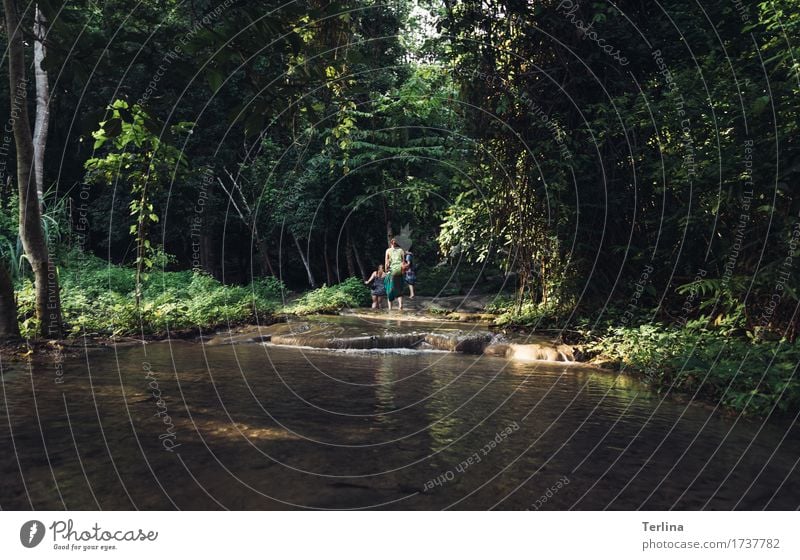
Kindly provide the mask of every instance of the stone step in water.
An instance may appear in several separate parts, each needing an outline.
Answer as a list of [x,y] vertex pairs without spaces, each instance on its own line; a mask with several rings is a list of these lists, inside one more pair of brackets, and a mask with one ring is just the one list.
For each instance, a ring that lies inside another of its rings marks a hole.
[[376,350],[387,349],[436,350],[477,355],[483,354],[518,361],[574,362],[580,359],[573,347],[553,342],[543,338],[510,339],[479,326],[471,329],[466,325],[444,321],[440,322],[425,319],[406,321],[407,315],[387,316],[386,312],[376,311],[368,316],[317,316],[266,326],[251,326],[235,331],[219,333],[204,342],[210,345],[221,345],[255,343],[265,343],[275,345],[337,350]]

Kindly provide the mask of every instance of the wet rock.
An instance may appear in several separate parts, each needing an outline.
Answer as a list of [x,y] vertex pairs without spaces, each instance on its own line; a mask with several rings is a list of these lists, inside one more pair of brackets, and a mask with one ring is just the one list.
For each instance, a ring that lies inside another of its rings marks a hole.
[[317,348],[344,349],[378,349],[401,348],[413,348],[424,340],[424,335],[412,333],[413,334],[400,334],[365,336],[349,337],[334,337],[317,334],[278,335],[272,337],[270,342],[275,345],[294,346]]
[[302,322],[276,324],[265,327],[253,326],[236,331],[220,333],[207,343],[213,345],[269,342],[273,345],[339,350],[406,349],[421,350],[437,350],[478,355],[483,354],[520,361],[547,361],[576,362],[576,350],[571,346],[544,338],[510,340],[504,335],[482,330],[469,330],[450,327],[440,323],[427,324],[420,322],[409,324],[381,322],[362,322],[348,318],[311,318]]
[[452,336],[436,334],[428,334],[424,337],[425,342],[437,349],[458,352],[473,354],[482,354],[492,340],[493,336],[491,333],[482,333],[473,335],[458,335]]
[[574,351],[572,347],[567,345],[547,345],[538,343],[532,344],[509,344],[506,356],[507,358],[518,361],[550,361],[571,362],[575,361]]
[[486,347],[484,351],[485,355],[503,358],[507,356],[509,349],[509,344],[493,344]]
[[290,325],[286,323],[278,323],[270,325],[252,325],[242,328],[236,330],[224,331],[219,332],[209,337],[204,336],[202,339],[204,343],[212,346],[248,343],[261,343],[270,341],[276,334],[293,332],[307,330],[307,325]]

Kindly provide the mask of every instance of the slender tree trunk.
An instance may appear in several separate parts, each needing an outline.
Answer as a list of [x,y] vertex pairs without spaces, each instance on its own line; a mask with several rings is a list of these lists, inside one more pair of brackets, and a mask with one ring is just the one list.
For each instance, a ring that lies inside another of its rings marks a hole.
[[255,247],[258,257],[260,272],[262,276],[276,276],[267,251],[267,245],[262,238],[261,239],[256,232],[256,238]]
[[323,232],[324,237],[323,246],[324,260],[326,269],[327,285],[330,286],[334,285],[336,283],[336,279],[333,272],[333,268],[331,264],[331,260],[330,255],[328,249],[328,239],[327,232]]
[[142,281],[144,272],[146,247],[145,242],[147,234],[147,228],[145,220],[145,206],[147,202],[147,189],[145,184],[142,190],[139,206],[140,210],[137,218],[136,257],[135,292],[135,300],[137,309],[140,307],[143,291]]
[[47,54],[44,41],[47,33],[47,22],[37,3],[33,28],[34,38],[34,70],[36,90],[36,118],[33,137],[34,151],[34,168],[36,188],[41,210],[44,204],[44,158],[50,119],[50,96],[49,83],[47,71],[42,68],[42,63]]
[[545,259],[543,257],[542,261],[540,271],[541,269],[541,288],[542,294],[541,303],[546,306],[547,303],[548,292],[547,287],[547,276],[545,263]]
[[353,253],[352,240],[349,231],[348,231],[346,239],[346,244],[345,251],[347,268],[349,277],[353,277],[357,276],[354,259]]
[[309,283],[311,288],[317,288],[316,283],[306,255],[303,250],[297,237],[293,233],[292,236],[304,266],[306,270]]
[[384,216],[385,223],[386,227],[387,241],[387,247],[389,243],[393,236],[393,233],[387,205],[385,197],[382,197]]
[[34,274],[36,301],[36,313],[40,323],[41,335],[50,338],[61,338],[62,329],[59,286],[56,269],[50,258],[42,225],[39,201],[31,175],[34,164],[34,151],[26,100],[26,85],[23,37],[15,0],[3,0],[9,47],[9,60],[8,64],[11,112],[17,159],[17,177],[19,196],[19,221],[20,235],[26,255]]
[[215,278],[219,278],[219,274],[216,266],[216,261],[214,249],[214,240],[210,234],[204,229],[200,237],[200,268],[207,273]]
[[356,245],[351,242],[352,251],[355,258],[357,264],[361,273],[361,277],[366,279],[369,275],[366,274],[366,270],[364,266]]
[[527,275],[521,272],[518,276],[518,283],[519,281],[517,300],[516,312],[517,314],[521,313],[522,306],[524,301],[527,281]]
[[19,337],[19,329],[17,319],[17,309],[13,287],[5,262],[0,262],[0,340],[17,337]]

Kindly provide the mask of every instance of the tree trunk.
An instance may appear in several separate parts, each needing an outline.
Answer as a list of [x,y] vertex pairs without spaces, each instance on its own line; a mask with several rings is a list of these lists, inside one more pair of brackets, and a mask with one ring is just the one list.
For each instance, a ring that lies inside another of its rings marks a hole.
[[31,179],[34,151],[26,99],[26,84],[23,38],[17,11],[16,0],[3,0],[7,30],[9,55],[8,69],[11,106],[11,117],[16,148],[17,177],[19,196],[19,230],[26,256],[34,273],[36,301],[36,315],[40,322],[40,334],[49,338],[61,338],[62,331],[59,286],[56,269],[50,259],[42,225],[39,202],[34,183]]
[[516,313],[519,314],[521,313],[522,307],[524,301],[527,281],[527,276],[521,272],[518,276],[518,290],[516,306]]
[[301,259],[306,270],[309,283],[311,288],[317,288],[316,283],[306,255],[303,251],[298,239],[294,234],[291,234],[300,255]]
[[327,285],[330,286],[334,285],[336,283],[336,279],[333,272],[333,268],[331,264],[330,255],[328,249],[328,245],[327,232],[324,232],[323,250],[325,266],[326,268]]
[[359,253],[356,245],[351,242],[352,251],[355,258],[357,264],[361,273],[361,277],[366,279],[369,275],[366,274],[366,270],[364,266]]
[[0,262],[0,340],[17,337],[19,337],[19,329],[17,319],[17,309],[13,287],[5,262]]
[[47,71],[42,68],[42,62],[46,56],[46,48],[44,42],[47,33],[46,20],[37,3],[35,11],[33,32],[34,36],[34,70],[36,90],[36,118],[33,137],[34,151],[34,169],[36,188],[41,210],[44,204],[44,157],[49,127],[50,115],[50,91]]
[[259,267],[261,276],[265,277],[268,276],[276,277],[267,250],[267,244],[255,232],[256,238],[255,243],[255,247],[258,257]]
[[218,259],[216,249],[216,240],[205,227],[200,237],[200,266],[202,270],[216,279],[220,280],[221,274],[218,265]]
[[545,263],[545,259],[543,257],[541,264],[541,293],[542,291],[541,303],[545,306],[547,303],[548,292],[547,287],[547,275]]
[[145,211],[147,200],[147,191],[145,182],[145,187],[143,188],[139,202],[139,211],[137,219],[136,256],[135,295],[135,301],[137,309],[140,308],[143,291],[143,287],[142,283],[145,264],[145,256],[146,248],[145,244],[147,233],[147,225],[145,219]]
[[385,224],[386,228],[387,240],[387,247],[394,236],[392,229],[391,221],[390,221],[388,209],[385,197],[382,197]]
[[346,241],[345,251],[347,268],[349,277],[357,277],[353,253],[352,240],[348,230]]

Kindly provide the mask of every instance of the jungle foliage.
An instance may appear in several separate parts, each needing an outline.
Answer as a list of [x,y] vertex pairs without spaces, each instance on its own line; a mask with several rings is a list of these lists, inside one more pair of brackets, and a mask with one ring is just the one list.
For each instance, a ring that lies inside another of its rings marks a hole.
[[[729,406],[766,411],[783,391],[797,393],[792,364],[797,339],[800,229],[798,102],[800,91],[800,11],[793,0],[748,2],[675,0],[664,6],[638,0],[572,2],[568,0],[333,0],[46,1],[38,2],[49,23],[46,60],[52,93],[42,223],[60,272],[65,323],[72,332],[118,333],[249,320],[279,308],[275,289],[312,290],[293,304],[295,313],[330,311],[365,301],[358,278],[366,278],[381,260],[389,237],[399,234],[414,251],[422,296],[492,291],[501,326],[578,331],[598,351],[637,369],[657,368],[665,379],[691,392],[703,366],[721,375],[700,385]],[[12,143],[0,152],[0,248],[7,277],[16,284],[22,332],[33,333],[31,272],[20,243]],[[0,84],[0,121],[15,101],[5,81]],[[767,372],[761,381],[734,372],[732,363],[746,358],[748,370]],[[32,28],[32,14],[17,5],[23,28]],[[778,365],[757,369],[773,350]]]

